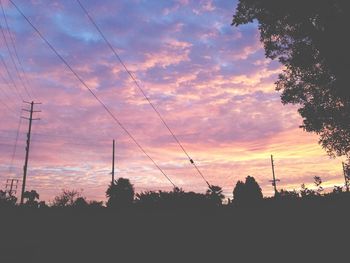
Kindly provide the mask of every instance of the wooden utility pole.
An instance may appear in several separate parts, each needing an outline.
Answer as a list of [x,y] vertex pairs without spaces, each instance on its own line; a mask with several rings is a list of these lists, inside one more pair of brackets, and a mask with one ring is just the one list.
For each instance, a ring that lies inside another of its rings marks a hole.
[[349,192],[349,176],[347,166],[343,161],[342,163],[343,171],[345,183],[346,191]]
[[18,179],[7,179],[6,182],[5,191],[8,192],[9,196],[14,196],[12,195],[17,193],[17,191]]
[[113,148],[112,163],[112,185],[114,185],[115,177],[114,178],[115,174],[114,175],[115,167],[115,141],[113,138]]
[[37,104],[42,104],[40,103],[28,102],[24,101],[24,103],[30,104],[30,110],[24,109],[22,110],[29,112],[30,115],[29,118],[23,117],[22,118],[29,120],[29,124],[27,136],[26,147],[25,149],[26,151],[25,161],[23,169],[23,174],[22,187],[20,204],[22,205],[24,200],[24,197],[23,197],[25,190],[26,181],[28,164],[29,155],[30,145],[31,133],[32,125],[32,121],[35,120],[40,120],[37,118],[38,119],[33,119],[33,113],[37,112],[41,112],[39,111],[34,111],[34,105]]
[[272,173],[273,177],[272,181],[271,181],[274,188],[275,195],[276,197],[278,193],[277,188],[277,181],[281,181],[275,178],[275,176],[274,166],[275,166],[274,164],[273,155],[271,155],[271,159]]

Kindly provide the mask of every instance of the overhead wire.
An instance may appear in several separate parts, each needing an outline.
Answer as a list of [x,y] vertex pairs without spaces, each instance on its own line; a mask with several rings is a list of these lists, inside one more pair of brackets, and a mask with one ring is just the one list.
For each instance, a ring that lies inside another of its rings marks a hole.
[[20,111],[19,120],[16,133],[15,142],[13,147],[13,151],[11,156],[11,160],[9,170],[10,174],[13,170],[13,164],[16,153],[18,142],[20,131],[22,121],[22,117],[21,116],[22,110]]
[[[29,91],[28,86],[31,87],[30,85],[26,85],[29,83],[22,63],[20,58],[19,57],[16,46],[15,41],[11,33],[9,25],[7,19],[4,7],[3,6],[2,0],[0,0],[0,4],[2,11],[2,12],[6,26],[6,27],[14,52],[15,55],[19,66],[22,72],[22,73],[25,80],[24,82],[20,75],[21,74],[18,74],[20,77],[21,82],[28,94],[32,95],[29,97],[35,97],[35,95],[32,88],[30,88],[30,94]],[[16,70],[18,71],[17,68],[16,66]]]
[[[15,107],[12,105],[14,104],[10,104],[11,106],[9,106],[10,105],[6,103],[12,100],[11,99],[9,95],[5,91],[2,86],[0,86],[0,90],[1,92],[4,96],[4,97],[0,97],[0,104],[4,105],[4,107],[8,110],[11,115],[15,116],[14,112],[14,108],[11,107],[12,106]],[[8,99],[4,101],[3,98],[6,97]],[[0,76],[1,77],[3,77],[1,73]],[[5,83],[7,82],[5,81],[4,81]]]
[[7,73],[11,83],[14,88],[16,93],[20,99],[22,101],[23,101],[23,97],[19,91],[17,86],[10,72],[4,59],[2,55],[0,53],[0,59]]
[[17,67],[17,65],[14,59],[8,44],[4,30],[0,22],[0,30],[4,40],[5,44],[6,47],[9,54],[11,60],[19,79],[22,86],[25,91],[26,95],[27,93],[28,98],[31,98],[31,96],[28,91],[24,83]]
[[[19,98],[17,94],[15,93],[11,87],[9,83],[3,75],[3,74],[0,70],[0,77],[4,84],[7,86],[9,90],[5,89],[1,84],[0,87],[4,95],[10,100],[18,99]],[[19,103],[18,101],[17,101],[15,101],[18,107]],[[12,97],[14,98],[10,98],[10,96]],[[13,92],[11,92],[12,90]]]
[[144,97],[158,116],[161,121],[170,133],[173,138],[182,150],[189,160],[190,162],[195,168],[197,172],[202,178],[209,187],[211,187],[209,183],[202,173],[199,168],[181,143],[175,134],[171,129],[155,106],[148,97],[147,95],[139,83],[118,54],[114,48],[100,28],[94,20],[87,10],[83,5],[80,0],[76,0],[79,5],[86,15],[90,21],[94,26],[113,53],[119,62],[130,77],[136,86],[140,91]]
[[12,110],[8,104],[4,101],[3,101],[1,97],[0,98],[0,104],[4,105],[4,106],[9,112],[9,113],[13,114]]
[[0,90],[4,97],[6,97],[6,98],[8,101],[12,99],[10,97],[7,93],[7,91],[5,91],[5,88],[4,90],[0,84]]
[[78,74],[70,65],[60,54],[54,47],[42,34],[39,30],[29,19],[14,2],[13,0],[9,0],[11,3],[21,15],[35,31],[39,36],[49,47],[56,55],[66,66],[73,74],[77,79],[90,93],[98,102],[105,110],[110,116],[120,127],[131,139],[137,146],[151,161],[154,165],[175,188],[176,186],[163,170],[145,150],[138,142],[135,138],[111,111],[106,105],[95,93]]

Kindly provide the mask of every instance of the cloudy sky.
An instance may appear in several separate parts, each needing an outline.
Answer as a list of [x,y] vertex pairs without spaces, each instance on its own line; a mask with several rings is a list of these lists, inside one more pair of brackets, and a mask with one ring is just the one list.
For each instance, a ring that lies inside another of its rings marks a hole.
[[[302,123],[295,106],[284,106],[273,86],[282,66],[265,58],[256,23],[235,28],[230,25],[236,4],[235,0],[167,0],[107,0],[103,1],[81,0],[127,66],[210,183],[222,186],[227,197],[232,197],[232,190],[237,180],[242,180],[248,175],[254,176],[261,186],[265,195],[272,195],[270,155],[274,155],[279,188],[298,189],[301,183],[312,184],[314,176],[321,176],[326,187],[342,184],[341,159],[330,159],[317,143],[317,136],[303,132],[298,126]],[[160,172],[48,47],[8,1],[2,0],[5,16],[0,12],[1,33],[0,90],[0,189],[4,189],[7,178],[21,178],[25,152],[25,144],[28,121],[19,117],[29,115],[21,108],[29,108],[22,100],[42,102],[34,108],[42,111],[34,115],[42,120],[34,122],[27,183],[27,189],[36,189],[44,200],[50,200],[63,189],[80,189],[87,198],[104,200],[106,187],[110,181],[112,140],[116,139],[117,176],[129,178],[137,190],[169,190],[173,187]],[[205,192],[206,185],[143,96],[75,1],[13,0],[24,13],[121,122],[176,185],[186,190]],[[17,147],[14,151],[17,130],[19,133]],[[14,47],[20,61],[19,65]]]

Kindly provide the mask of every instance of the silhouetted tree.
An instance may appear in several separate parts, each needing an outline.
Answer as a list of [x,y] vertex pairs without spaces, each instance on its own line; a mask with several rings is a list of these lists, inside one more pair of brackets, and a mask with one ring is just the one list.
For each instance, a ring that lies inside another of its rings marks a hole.
[[277,196],[279,199],[286,200],[295,200],[299,198],[300,198],[299,194],[296,190],[290,191],[287,190],[281,189],[278,194]]
[[323,188],[321,185],[322,183],[322,179],[320,178],[322,177],[316,176],[314,178],[314,183],[317,188],[317,195],[321,195],[324,189]]
[[48,206],[45,201],[41,201],[38,203],[38,207],[42,209],[43,208],[48,208]]
[[80,196],[81,197],[79,197],[74,201],[73,206],[73,207],[78,208],[86,208],[88,207],[88,203],[85,198]]
[[343,187],[341,186],[334,186],[333,190],[332,191],[333,194],[339,194],[343,192]]
[[245,198],[246,200],[245,194],[246,196],[245,186],[244,182],[239,180],[240,181],[237,181],[236,185],[233,191],[233,201],[238,204],[244,202]]
[[104,206],[103,207],[103,202],[101,201],[97,201],[93,200],[88,202],[88,206],[91,208],[103,208]]
[[1,207],[5,208],[10,207],[14,207],[16,205],[17,199],[16,197],[12,195],[8,195],[5,191],[1,190],[0,191],[0,209]]
[[244,183],[242,181],[238,181],[233,191],[234,203],[237,205],[255,205],[259,203],[263,198],[262,191],[260,187],[254,178],[255,177],[247,176]]
[[180,208],[188,205],[189,204],[186,204],[187,197],[186,199],[186,194],[183,190],[183,189],[176,187],[174,187],[172,191],[166,192],[168,191],[159,191],[162,207],[175,208]]
[[261,189],[259,185],[256,181],[254,177],[250,176],[247,176],[245,182],[245,187],[247,192],[252,200],[259,200],[263,199],[262,189]]
[[54,198],[52,206],[55,207],[72,207],[77,199],[78,198],[81,196],[80,192],[76,190],[64,190],[66,189],[62,190],[61,194],[58,195]]
[[206,192],[206,194],[207,198],[217,206],[223,205],[222,204],[222,202],[225,197],[222,192],[223,192],[222,188],[218,186],[212,185],[210,185]]
[[33,208],[38,208],[38,206],[39,202],[36,199],[40,200],[39,199],[39,194],[35,191],[37,190],[33,190],[29,191],[25,191],[23,195],[23,198],[26,199],[25,206]]
[[134,198],[134,194],[135,194],[133,185],[132,185],[129,180],[130,179],[120,178],[114,182],[114,184],[111,183],[108,188],[106,192],[106,196],[108,197],[107,206],[110,207],[126,207],[130,206],[133,202]]
[[347,34],[349,21],[350,9],[349,1],[339,0],[329,0],[325,1],[315,0],[263,0],[239,0],[232,24],[237,26],[257,20],[259,24],[260,38],[264,45],[266,57],[273,59],[277,59],[285,66],[276,83],[276,89],[282,91],[281,99],[284,104],[290,103],[300,105],[299,112],[303,119],[302,128],[308,132],[314,132],[320,135],[320,144],[330,155],[345,155],[350,158],[350,96],[348,80],[350,71],[350,39]]
[[306,187],[305,184],[302,184],[301,187],[300,194],[303,199],[312,197],[316,196],[316,192],[313,190]]
[[[217,195],[212,201],[209,197],[215,196],[208,195],[192,192],[185,192],[179,188],[175,188],[171,191],[149,191],[138,193],[137,192],[135,201],[136,205],[140,207],[162,209],[201,209],[211,207],[216,204],[213,200],[217,200]],[[216,194],[220,195],[220,191],[218,188]]]
[[159,191],[144,191],[146,192],[137,193],[136,196],[136,200],[135,200],[138,205],[145,207],[155,207],[160,205],[161,201],[161,192]]

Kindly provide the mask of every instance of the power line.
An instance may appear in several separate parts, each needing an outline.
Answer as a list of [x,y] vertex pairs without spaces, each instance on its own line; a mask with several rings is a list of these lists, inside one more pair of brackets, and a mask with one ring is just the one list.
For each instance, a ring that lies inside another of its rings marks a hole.
[[15,141],[12,154],[11,159],[9,171],[11,173],[13,169],[13,164],[16,153],[18,141],[20,129],[22,120],[21,115],[22,111],[21,109],[20,116],[18,124],[17,129],[15,140]]
[[[13,98],[17,99],[18,95],[16,96],[14,92],[10,92],[12,90],[13,90],[10,86],[9,82],[6,79],[3,75],[1,71],[0,72],[0,77],[1,79],[4,83],[9,89],[10,91],[9,91],[1,86],[2,91],[9,100],[14,100],[10,98],[10,95],[12,95],[13,97]],[[18,106],[19,105],[17,101],[15,102]],[[9,95],[7,94],[11,94]]]
[[114,48],[108,40],[102,31],[90,15],[86,8],[83,6],[80,0],[76,0],[82,9],[101,36],[113,53],[123,67],[134,83],[138,88],[144,97],[158,116],[171,135],[187,157],[192,165],[194,166],[198,173],[206,183],[209,187],[210,186],[209,182],[206,179],[198,167],[180,142],[176,135],[175,134],[170,128],[160,113],[151,101],[147,96],[145,92],[140,85],[134,76],[123,61]]
[[6,102],[2,100],[1,96],[0,98],[0,104],[4,105],[5,107],[9,112],[9,113],[13,114],[12,109],[8,106]]
[[[7,94],[7,90],[5,93],[5,89],[2,88],[2,84],[0,87],[0,89],[4,95],[9,101],[11,99],[9,95]],[[0,71],[0,75],[1,79],[5,82],[5,85],[7,83],[4,78],[1,72]]]
[[[28,84],[28,80],[26,75],[21,61],[18,54],[15,42],[12,35],[10,31],[10,28],[7,20],[6,15],[2,2],[2,0],[0,0],[0,3],[6,26],[8,34],[10,37],[11,43],[16,57],[20,68],[23,74],[25,81],[24,83],[21,77],[20,77],[22,84],[28,93],[28,86],[25,84]],[[32,89],[30,89],[32,95],[35,95]],[[30,85],[29,87],[31,87]],[[17,71],[17,68],[16,69]]]
[[111,111],[99,98],[90,88],[84,81],[70,65],[58,52],[51,44],[32,23],[19,8],[12,0],[9,0],[14,6],[17,10],[30,25],[36,32],[40,37],[58,57],[66,66],[73,74],[84,87],[88,89],[88,90],[91,94],[99,103],[106,111],[112,118],[124,131],[132,140],[138,147],[152,162],[155,166],[165,177],[175,188],[176,186],[172,181],[160,167],[153,159],[144,149],[131,134],[118,119],[114,115]]
[[[0,104],[4,105],[4,106],[9,112],[11,114],[14,116],[15,116],[14,112],[14,108],[12,108],[6,103],[12,99],[10,97],[5,90],[4,88],[3,90],[1,86],[0,90],[4,96],[9,100],[7,101],[8,100],[3,100],[3,97],[0,97]],[[2,75],[1,76],[2,78]]]
[[6,64],[5,60],[4,60],[2,55],[0,53],[0,58],[4,67],[5,67],[7,73],[10,80],[10,81],[15,89],[16,92],[20,99],[23,100],[23,98],[19,91],[17,86],[14,80],[13,79],[11,74]]
[[[0,104],[4,105],[5,107],[9,112],[9,113],[14,114],[13,111],[13,109],[6,103],[9,102],[5,100],[4,102],[3,97],[0,97]],[[5,97],[9,100],[11,100],[10,97],[7,93],[7,91],[6,93],[4,88],[3,90],[1,86],[0,89],[0,90]],[[2,78],[2,75],[1,76]]]
[[14,67],[19,79],[20,79],[21,84],[23,87],[28,97],[31,98],[31,96],[28,91],[25,85],[24,84],[18,69],[17,66],[17,65],[13,57],[7,41],[6,36],[4,32],[4,30],[0,22],[0,28],[5,44],[11,59],[12,63],[14,66]]

